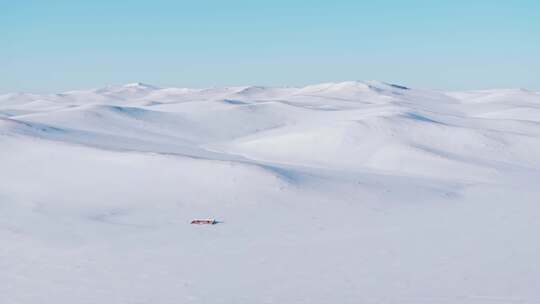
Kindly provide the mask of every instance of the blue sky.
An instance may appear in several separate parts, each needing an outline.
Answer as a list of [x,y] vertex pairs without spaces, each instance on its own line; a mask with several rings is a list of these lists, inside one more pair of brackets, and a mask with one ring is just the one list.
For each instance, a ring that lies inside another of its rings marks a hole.
[[357,80],[382,80],[417,87],[441,89],[462,89],[508,87],[540,88],[540,0],[468,0],[442,0],[320,1],[314,0],[230,1],[101,1],[26,1],[0,0],[0,91],[56,92],[76,88],[87,88],[138,81],[164,86],[202,87],[236,85],[299,85],[328,81]]

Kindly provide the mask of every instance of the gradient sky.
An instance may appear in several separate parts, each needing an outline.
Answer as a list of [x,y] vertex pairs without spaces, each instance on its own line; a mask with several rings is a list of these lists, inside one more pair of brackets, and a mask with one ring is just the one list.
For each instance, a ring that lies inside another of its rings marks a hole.
[[356,80],[382,80],[416,87],[442,89],[461,89],[519,87],[540,90],[540,0],[439,0],[321,1],[315,0],[229,1],[122,1],[102,0],[80,1],[51,1],[0,0],[0,91],[57,92],[70,89],[88,88],[139,81],[161,86],[201,87],[239,85],[298,85],[329,81]]

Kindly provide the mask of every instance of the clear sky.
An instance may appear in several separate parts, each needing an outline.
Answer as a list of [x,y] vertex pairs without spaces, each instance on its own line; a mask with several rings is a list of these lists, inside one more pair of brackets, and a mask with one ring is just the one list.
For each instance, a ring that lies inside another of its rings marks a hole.
[[236,85],[298,85],[329,81],[356,80],[381,80],[417,87],[441,89],[462,89],[508,87],[520,87],[540,90],[540,0],[382,0],[320,1],[316,0],[218,1],[166,1],[76,0],[56,1],[0,0],[0,92],[18,91],[51,92],[139,81],[161,86],[177,86],[200,87]]

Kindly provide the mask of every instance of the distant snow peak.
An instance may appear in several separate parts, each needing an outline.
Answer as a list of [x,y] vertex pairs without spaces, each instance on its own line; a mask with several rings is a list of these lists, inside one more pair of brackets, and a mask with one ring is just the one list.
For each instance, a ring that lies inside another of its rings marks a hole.
[[240,88],[240,90],[236,92],[236,94],[247,95],[255,93],[259,93],[267,89],[267,87],[261,86],[246,86],[248,87],[244,87]]
[[128,83],[122,86],[125,88],[145,89],[158,89],[158,87],[147,84],[140,82],[135,82],[131,83]]
[[308,85],[302,88],[301,90],[306,91],[318,92],[333,90],[339,90],[354,87],[358,87],[356,86],[361,85],[366,86],[360,82],[356,81],[346,81],[344,82],[330,82],[322,83],[318,84]]

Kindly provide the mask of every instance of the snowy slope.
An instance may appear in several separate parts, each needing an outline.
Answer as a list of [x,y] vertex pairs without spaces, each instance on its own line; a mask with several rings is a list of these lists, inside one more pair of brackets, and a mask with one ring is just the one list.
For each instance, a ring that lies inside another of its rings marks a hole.
[[[162,88],[140,83],[55,94],[12,93],[0,95],[0,275],[0,303],[502,303],[540,303],[540,245],[535,234],[540,228],[540,92],[517,89],[447,92],[415,89],[376,81],[351,81],[298,87]],[[214,217],[221,222],[213,226],[191,226],[189,220],[199,217]]]

